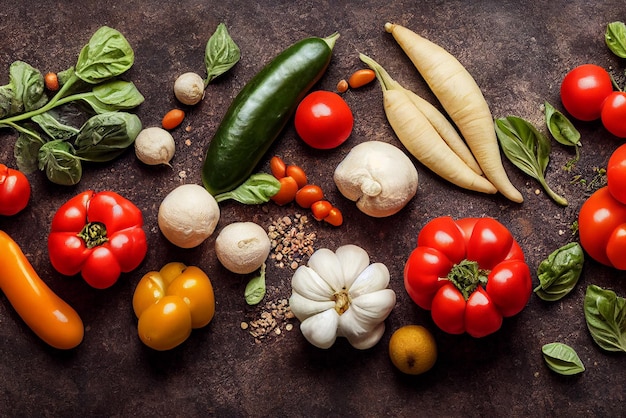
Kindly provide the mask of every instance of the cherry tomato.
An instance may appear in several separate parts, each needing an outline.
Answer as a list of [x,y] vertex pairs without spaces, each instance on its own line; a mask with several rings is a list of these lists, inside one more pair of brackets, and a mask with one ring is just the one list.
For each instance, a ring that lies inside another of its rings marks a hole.
[[602,124],[610,133],[620,138],[626,138],[626,92],[615,91],[608,96],[602,106],[601,115]]
[[626,204],[626,143],[617,148],[610,157],[607,166],[607,180],[609,191],[614,198],[623,204]]
[[610,76],[606,70],[598,65],[590,64],[585,64],[577,67],[567,73],[562,82],[560,91],[562,104],[565,108],[574,118],[584,121],[590,121],[599,119],[601,115],[602,105],[605,100],[612,92],[613,88]]
[[302,140],[310,146],[317,149],[331,149],[337,147],[347,140],[351,133],[354,125],[354,120],[352,112],[349,106],[338,94],[333,92],[320,90],[309,94],[302,100],[297,109],[295,115],[295,127],[298,134]]
[[590,257],[603,264],[622,270],[626,270],[626,243],[622,236],[626,229],[626,206],[614,198],[607,185],[593,193],[581,206],[578,219],[580,244]]
[[0,164],[0,215],[5,215],[9,216],[14,215],[23,210],[27,205],[30,198],[31,190],[30,184],[26,176],[20,171],[9,168],[5,164]]

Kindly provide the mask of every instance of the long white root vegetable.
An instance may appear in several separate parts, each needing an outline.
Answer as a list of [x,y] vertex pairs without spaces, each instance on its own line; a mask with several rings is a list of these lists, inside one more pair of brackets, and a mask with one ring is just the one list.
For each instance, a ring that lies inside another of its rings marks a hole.
[[524,200],[521,194],[510,181],[504,168],[496,135],[492,114],[479,86],[463,65],[451,54],[440,46],[426,39],[409,29],[398,24],[386,23],[385,30],[391,34],[415,66],[459,130],[480,166],[484,174],[503,195],[512,201],[520,203]]
[[392,128],[400,141],[415,158],[432,171],[444,179],[458,186],[466,189],[491,194],[495,194],[497,190],[494,185],[471,169],[448,145],[426,117],[418,108],[407,93],[405,89],[392,79],[380,65],[364,54],[360,54],[360,59],[375,71],[383,92],[385,114]]
[[469,167],[479,175],[483,174],[482,170],[466,143],[458,133],[456,129],[444,115],[434,106],[429,102],[411,90],[403,88],[411,100],[415,105],[424,115],[447,144]]

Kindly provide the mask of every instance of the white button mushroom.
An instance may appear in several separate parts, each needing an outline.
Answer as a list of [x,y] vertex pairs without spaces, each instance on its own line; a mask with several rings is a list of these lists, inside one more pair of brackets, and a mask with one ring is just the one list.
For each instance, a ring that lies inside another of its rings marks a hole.
[[166,196],[159,207],[158,216],[158,226],[165,237],[172,243],[182,248],[192,248],[199,245],[213,234],[220,217],[220,209],[214,197],[202,186],[195,184],[184,184],[176,188]]
[[223,266],[232,272],[240,274],[246,274],[254,272],[261,267],[268,257],[271,247],[271,242],[265,230],[259,225],[253,222],[234,222],[223,228],[216,239],[215,246],[216,255]]
[[413,163],[406,154],[394,145],[379,141],[368,141],[355,146],[351,150],[337,167],[334,173],[334,181],[343,196],[356,202],[358,208],[367,215],[374,217],[385,217],[393,215],[402,209],[416,195],[418,184],[418,173]]

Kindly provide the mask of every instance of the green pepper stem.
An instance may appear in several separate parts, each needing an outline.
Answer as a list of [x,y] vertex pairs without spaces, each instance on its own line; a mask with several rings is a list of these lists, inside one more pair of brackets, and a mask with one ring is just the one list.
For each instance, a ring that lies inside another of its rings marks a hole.
[[466,301],[467,301],[469,297],[476,289],[480,285],[486,286],[489,272],[489,270],[481,269],[476,261],[464,260],[459,263],[454,265],[448,274],[447,279],[454,284],[461,293]]
[[87,248],[90,249],[103,244],[108,241],[106,227],[103,223],[97,222],[88,222],[83,228],[83,229],[76,235],[84,241]]

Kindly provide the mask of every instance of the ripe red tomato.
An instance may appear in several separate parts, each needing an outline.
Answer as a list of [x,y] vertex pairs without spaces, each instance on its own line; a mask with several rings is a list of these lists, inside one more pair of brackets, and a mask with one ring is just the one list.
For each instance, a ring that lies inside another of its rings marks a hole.
[[614,198],[623,204],[626,204],[626,144],[623,144],[616,149],[610,156],[607,166],[607,182],[609,191]]
[[302,100],[297,109],[295,115],[295,129],[302,140],[310,146],[317,149],[331,149],[337,147],[347,140],[351,133],[353,128],[354,120],[352,112],[349,106],[337,93],[321,90],[309,94]]
[[9,216],[14,215],[23,210],[27,205],[29,201],[31,192],[30,184],[26,176],[21,172],[17,170],[9,168],[5,164],[0,164],[0,215],[5,215]]
[[603,187],[592,194],[581,206],[578,219],[580,244],[590,257],[603,264],[622,270],[626,270],[626,259],[624,255],[626,251],[626,243],[624,239],[626,235],[626,206],[614,198],[607,187]]
[[574,118],[584,121],[590,121],[598,119],[601,115],[602,105],[605,100],[613,91],[613,87],[610,76],[606,70],[598,65],[590,64],[585,64],[577,67],[567,73],[562,82],[560,91],[562,104],[565,108]]
[[602,106],[601,115],[601,119],[604,127],[612,134],[620,138],[626,138],[626,92],[615,91],[608,96]]

